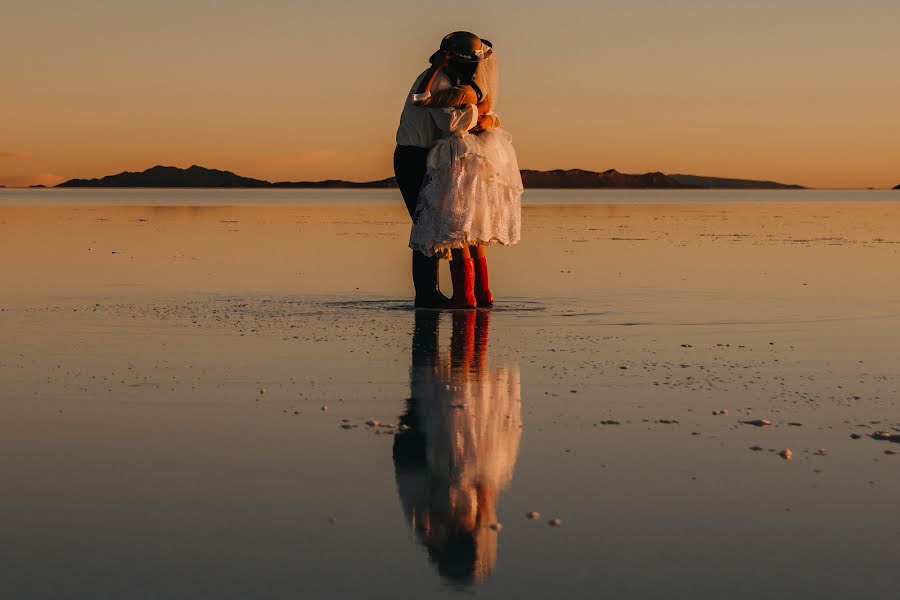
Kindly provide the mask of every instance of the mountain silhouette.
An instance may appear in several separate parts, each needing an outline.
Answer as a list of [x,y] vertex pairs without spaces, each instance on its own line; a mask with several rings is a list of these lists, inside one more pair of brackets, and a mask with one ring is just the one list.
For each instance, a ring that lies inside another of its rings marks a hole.
[[772,181],[758,180],[749,180],[728,178],[710,177],[681,174],[673,174],[669,176],[685,185],[698,188],[721,189],[805,189],[804,186],[793,184],[784,184]]
[[674,188],[689,187],[662,173],[656,172],[637,175],[621,173],[614,169],[607,170],[599,173],[580,169],[539,171],[526,169],[521,171],[523,183],[526,188]]
[[96,179],[72,179],[58,185],[57,187],[215,187],[268,187],[272,184],[266,181],[239,176],[231,172],[205,168],[197,165],[193,165],[186,169],[168,166],[155,166],[141,172],[132,172],[128,171]]
[[[307,181],[294,182],[286,181],[272,183],[268,181],[240,176],[232,172],[193,165],[185,169],[171,166],[155,166],[140,172],[124,172],[95,179],[73,179],[60,183],[55,187],[166,188],[395,188],[397,183],[393,177],[374,181],[360,182],[341,180]],[[601,172],[578,169],[541,171],[525,169],[521,171],[524,187],[529,188],[580,188],[584,189],[613,188],[663,189],[696,188],[765,189],[798,189],[802,187],[773,182],[705,177],[689,175],[668,175],[658,172],[639,174],[628,174],[612,169]]]

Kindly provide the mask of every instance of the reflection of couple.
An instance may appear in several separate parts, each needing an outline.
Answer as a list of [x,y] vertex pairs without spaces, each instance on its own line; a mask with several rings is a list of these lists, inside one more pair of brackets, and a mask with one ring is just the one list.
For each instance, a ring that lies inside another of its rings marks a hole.
[[[467,32],[455,32],[444,37],[439,50],[430,57],[431,67],[419,76],[408,96],[401,116],[394,159],[396,179],[413,222],[409,244],[413,251],[413,273],[416,306],[443,308],[470,308],[493,305],[493,298],[489,288],[485,246],[489,244],[515,244],[520,238],[522,180],[509,134],[499,127],[499,117],[494,113],[499,91],[499,80],[495,54],[491,43]],[[449,300],[441,294],[438,285],[438,260],[441,256],[449,259],[454,294]]]
[[410,374],[411,397],[401,422],[410,428],[396,434],[393,452],[397,485],[405,517],[443,576],[462,583],[475,583],[490,574],[496,561],[497,533],[496,506],[500,493],[510,482],[517,455],[521,433],[521,405],[518,366],[487,367],[486,356],[490,311],[457,311],[452,314],[452,331],[449,353],[439,352],[438,337],[439,312],[416,310]]

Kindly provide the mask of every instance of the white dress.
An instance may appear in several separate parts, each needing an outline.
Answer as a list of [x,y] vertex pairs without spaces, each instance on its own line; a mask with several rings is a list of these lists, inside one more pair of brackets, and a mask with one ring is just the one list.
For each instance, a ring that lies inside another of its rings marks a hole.
[[501,128],[492,128],[476,134],[464,132],[439,140],[430,150],[427,160],[427,174],[420,193],[409,242],[410,247],[428,256],[437,255],[448,257],[450,249],[482,244],[516,244],[520,238],[522,181],[510,134]]

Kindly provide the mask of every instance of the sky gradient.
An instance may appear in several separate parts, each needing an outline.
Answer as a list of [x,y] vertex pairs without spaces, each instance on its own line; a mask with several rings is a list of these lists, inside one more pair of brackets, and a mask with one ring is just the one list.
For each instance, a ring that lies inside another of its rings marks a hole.
[[404,95],[445,32],[467,29],[495,42],[503,80],[498,112],[513,135],[522,168],[615,168],[625,172],[654,171],[775,180],[818,187],[891,187],[900,183],[900,5],[896,0],[747,2],[724,0],[602,2],[509,0],[482,2],[263,0],[240,2],[194,0],[122,1],[2,0],[0,14],[0,185],[52,184],[73,177],[94,177],[161,164],[209,166],[269,180],[376,179],[389,176],[395,131]]

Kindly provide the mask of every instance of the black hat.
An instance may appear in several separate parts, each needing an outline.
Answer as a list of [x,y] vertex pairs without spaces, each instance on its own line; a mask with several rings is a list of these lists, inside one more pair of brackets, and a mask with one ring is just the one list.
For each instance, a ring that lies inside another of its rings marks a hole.
[[478,63],[492,50],[492,45],[489,41],[481,39],[473,33],[462,31],[457,31],[444,36],[440,45],[440,49],[431,56],[430,62],[434,62],[442,54],[446,54],[450,61],[461,63]]

